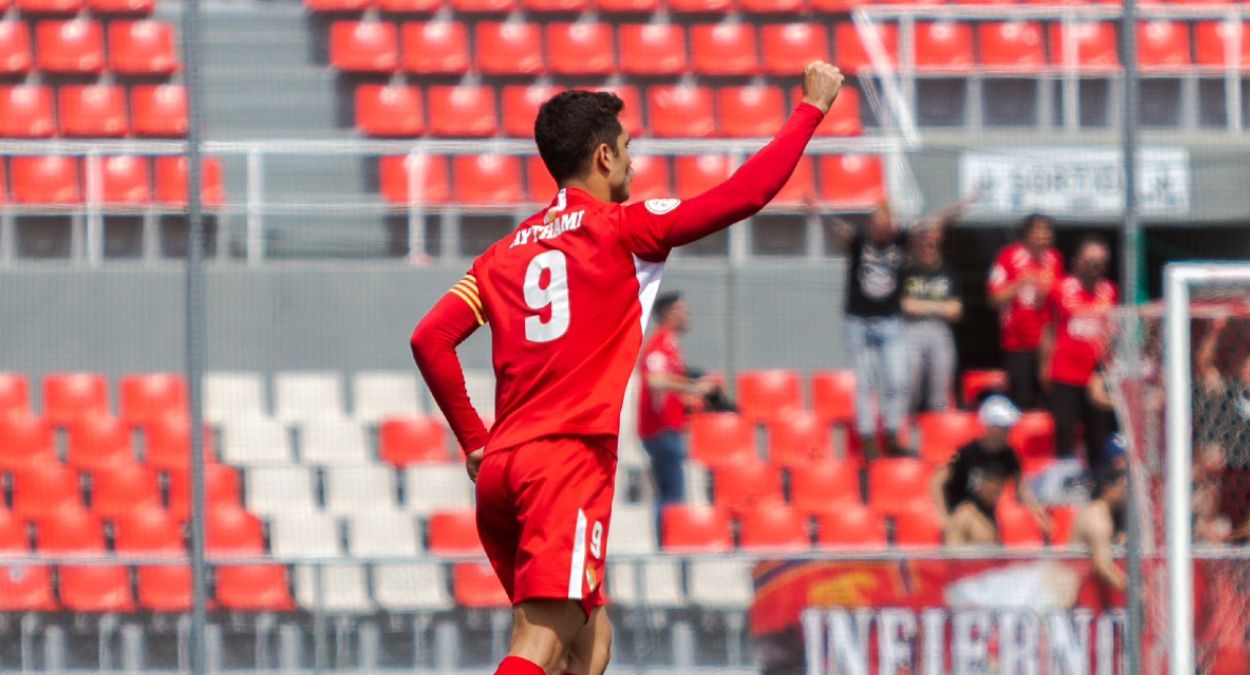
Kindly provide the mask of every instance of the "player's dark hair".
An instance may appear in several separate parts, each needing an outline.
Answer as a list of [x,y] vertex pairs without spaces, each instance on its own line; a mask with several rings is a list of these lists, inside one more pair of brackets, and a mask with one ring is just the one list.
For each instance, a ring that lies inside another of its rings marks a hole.
[[535,124],[535,138],[541,158],[558,185],[585,175],[589,171],[592,154],[599,145],[605,143],[615,150],[622,127],[618,117],[625,103],[613,93],[572,90],[560,93],[548,100],[540,107]]
[[1027,238],[1034,228],[1043,225],[1048,225],[1053,231],[1054,227],[1054,223],[1053,219],[1039,212],[1033,212],[1024,217],[1020,224],[1018,231],[1019,238],[1023,240]]
[[668,312],[677,302],[681,300],[681,294],[676,291],[670,291],[662,294],[658,296],[654,308],[658,319],[663,320]]
[[1099,246],[1110,253],[1111,249],[1107,239],[1097,234],[1088,234],[1081,237],[1078,241],[1075,250],[1077,257],[1089,246]]

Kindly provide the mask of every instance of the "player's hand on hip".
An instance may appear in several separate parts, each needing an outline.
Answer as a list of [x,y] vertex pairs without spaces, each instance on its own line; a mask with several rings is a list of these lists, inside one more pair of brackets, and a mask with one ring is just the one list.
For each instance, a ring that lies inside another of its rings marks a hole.
[[476,482],[480,468],[484,455],[484,448],[480,448],[467,455],[466,460],[466,469],[471,481]]
[[823,61],[814,61],[806,66],[803,76],[803,101],[819,108],[822,112],[827,113],[842,87],[845,78],[837,67]]

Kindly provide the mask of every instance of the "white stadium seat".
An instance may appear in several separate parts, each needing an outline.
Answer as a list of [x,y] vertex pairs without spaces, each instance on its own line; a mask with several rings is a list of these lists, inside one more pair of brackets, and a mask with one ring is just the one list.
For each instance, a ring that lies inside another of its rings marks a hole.
[[362,424],[354,420],[348,419],[325,418],[304,421],[299,427],[299,440],[300,458],[303,463],[321,465],[364,465],[372,461],[368,433]]
[[236,418],[222,423],[221,453],[223,461],[234,465],[245,466],[288,464],[292,461],[290,437],[287,428],[279,422],[265,418]]
[[316,567],[309,565],[296,566],[295,583],[295,593],[297,601],[305,610],[312,611],[319,610],[329,613],[341,613],[354,614],[370,612],[375,606],[369,596],[366,569],[362,564],[332,564],[321,566],[320,594],[318,593],[317,572]]
[[289,511],[272,513],[269,527],[271,551],[276,557],[334,557],[340,555],[341,551],[337,521],[333,516],[316,511],[299,512]]
[[392,611],[441,611],[452,608],[452,599],[447,587],[446,569],[441,563],[393,564],[376,564],[373,570],[374,598],[382,608]]
[[386,465],[373,464],[369,465],[348,467],[330,466],[324,470],[325,499],[327,509],[335,513],[346,514],[362,511],[394,510],[398,508],[397,502],[396,477],[393,469]]
[[313,473],[309,468],[298,466],[282,466],[278,467],[258,467],[247,469],[245,473],[245,483],[247,508],[255,514],[263,516],[280,512],[310,512],[318,510],[315,494],[315,485]]
[[268,412],[262,378],[258,374],[244,373],[211,372],[204,376],[204,404],[205,418],[211,422],[218,423],[237,418],[251,419],[266,416]]
[[274,379],[275,401],[275,416],[285,421],[302,421],[344,416],[345,408],[343,404],[343,387],[341,377],[335,372],[286,372],[277,374]]
[[473,484],[469,481],[463,465],[458,463],[443,465],[416,465],[405,470],[405,506],[407,510],[423,515],[428,515],[435,511],[468,509],[473,507]]
[[656,510],[653,504],[616,504],[613,508],[608,544],[609,552],[615,554],[648,554],[656,552]]
[[353,379],[353,416],[360,421],[372,423],[389,416],[410,417],[421,415],[424,411],[420,395],[421,387],[418,375],[413,372],[367,371],[356,373]]
[[752,564],[744,561],[731,561],[701,560],[691,562],[689,568],[689,597],[694,604],[715,609],[730,609],[739,610],[750,605],[754,596],[751,574]]
[[[676,561],[654,561],[643,563],[625,562],[609,562],[607,592],[612,601],[623,606],[637,606],[641,605],[651,608],[673,608],[685,606],[687,602],[682,589],[680,563]],[[640,594],[638,573],[640,563],[642,567],[642,591]]]
[[418,520],[413,514],[399,511],[365,511],[348,515],[348,545],[352,556],[364,558],[395,556],[411,556],[420,555],[423,551],[421,528]]

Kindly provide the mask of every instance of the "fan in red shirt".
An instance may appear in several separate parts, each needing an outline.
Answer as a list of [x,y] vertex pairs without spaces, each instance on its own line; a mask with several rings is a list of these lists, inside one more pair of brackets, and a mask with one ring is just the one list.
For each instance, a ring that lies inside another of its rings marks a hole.
[[1003,365],[1009,380],[1009,397],[1021,409],[1037,407],[1040,401],[1039,352],[1043,331],[1050,319],[1048,300],[1053,284],[1064,276],[1063,259],[1053,247],[1053,229],[1051,219],[1039,214],[1032,214],[1023,221],[1020,240],[1002,249],[991,269],[987,287],[990,305],[998,310],[1000,323],[1000,342],[1003,353]]
[[1084,422],[1088,464],[1095,469],[1103,463],[1101,455],[1113,431],[1114,419],[1094,404],[1089,396],[1089,382],[1096,369],[1113,331],[1113,311],[1119,300],[1118,288],[1106,276],[1110,255],[1108,245],[1100,239],[1086,238],[1079,246],[1073,261],[1073,274],[1064,278],[1053,288],[1050,300],[1055,322],[1043,340],[1042,350],[1046,367],[1042,375],[1044,385],[1050,384],[1050,405],[1056,428],[1056,452],[1059,457],[1070,457],[1074,454],[1078,424]]
[[[465,277],[438,301],[414,331],[411,342],[417,364],[467,456],[468,473],[476,480],[478,532],[483,546],[515,609],[509,652],[495,675],[600,674],[607,668],[611,636],[602,586],[616,467],[616,445],[625,388],[635,364],[664,263],[672,248],[701,239],[759,211],[778,193],[792,173],[814,131],[840,91],[843,76],[831,65],[815,61],[804,70],[803,100],[771,143],[746,161],[726,182],[690,200],[654,200],[626,205],[631,177],[628,136],[617,118],[624,104],[614,94],[571,91],[556,95],[541,106],[534,130],[539,153],[560,189],[552,203],[478,257]],[[468,399],[455,347],[486,323],[490,325],[496,385],[496,422],[488,432]]]

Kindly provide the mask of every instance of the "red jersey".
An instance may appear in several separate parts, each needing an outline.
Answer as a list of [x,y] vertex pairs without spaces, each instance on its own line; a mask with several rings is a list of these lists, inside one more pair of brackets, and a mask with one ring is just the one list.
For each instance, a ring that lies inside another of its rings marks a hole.
[[1093,291],[1087,291],[1076,277],[1067,276],[1053,288],[1051,299],[1056,323],[1055,342],[1051,364],[1051,379],[1056,382],[1079,386],[1087,385],[1112,333],[1113,323],[1112,311],[1118,302],[1118,289],[1114,283],[1105,279],[1098,281]]
[[642,385],[639,398],[638,433],[641,438],[651,438],[664,431],[680,431],[685,428],[687,416],[685,405],[677,394],[670,390],[655,390],[646,384],[648,375],[655,373],[684,376],[685,372],[684,359],[675,333],[665,328],[660,328],[653,335],[644,348],[639,367],[642,378]]
[[[1048,293],[1044,287],[1026,282],[1020,286],[1014,298],[999,310],[1001,347],[1008,351],[1029,351],[1038,349],[1043,329],[1050,319],[1048,308]],[[995,294],[1027,274],[1033,274],[1056,281],[1062,278],[1064,273],[1062,257],[1053,249],[1048,249],[1038,261],[1022,243],[1016,243],[1003,248],[991,269],[988,284],[988,293]]]

